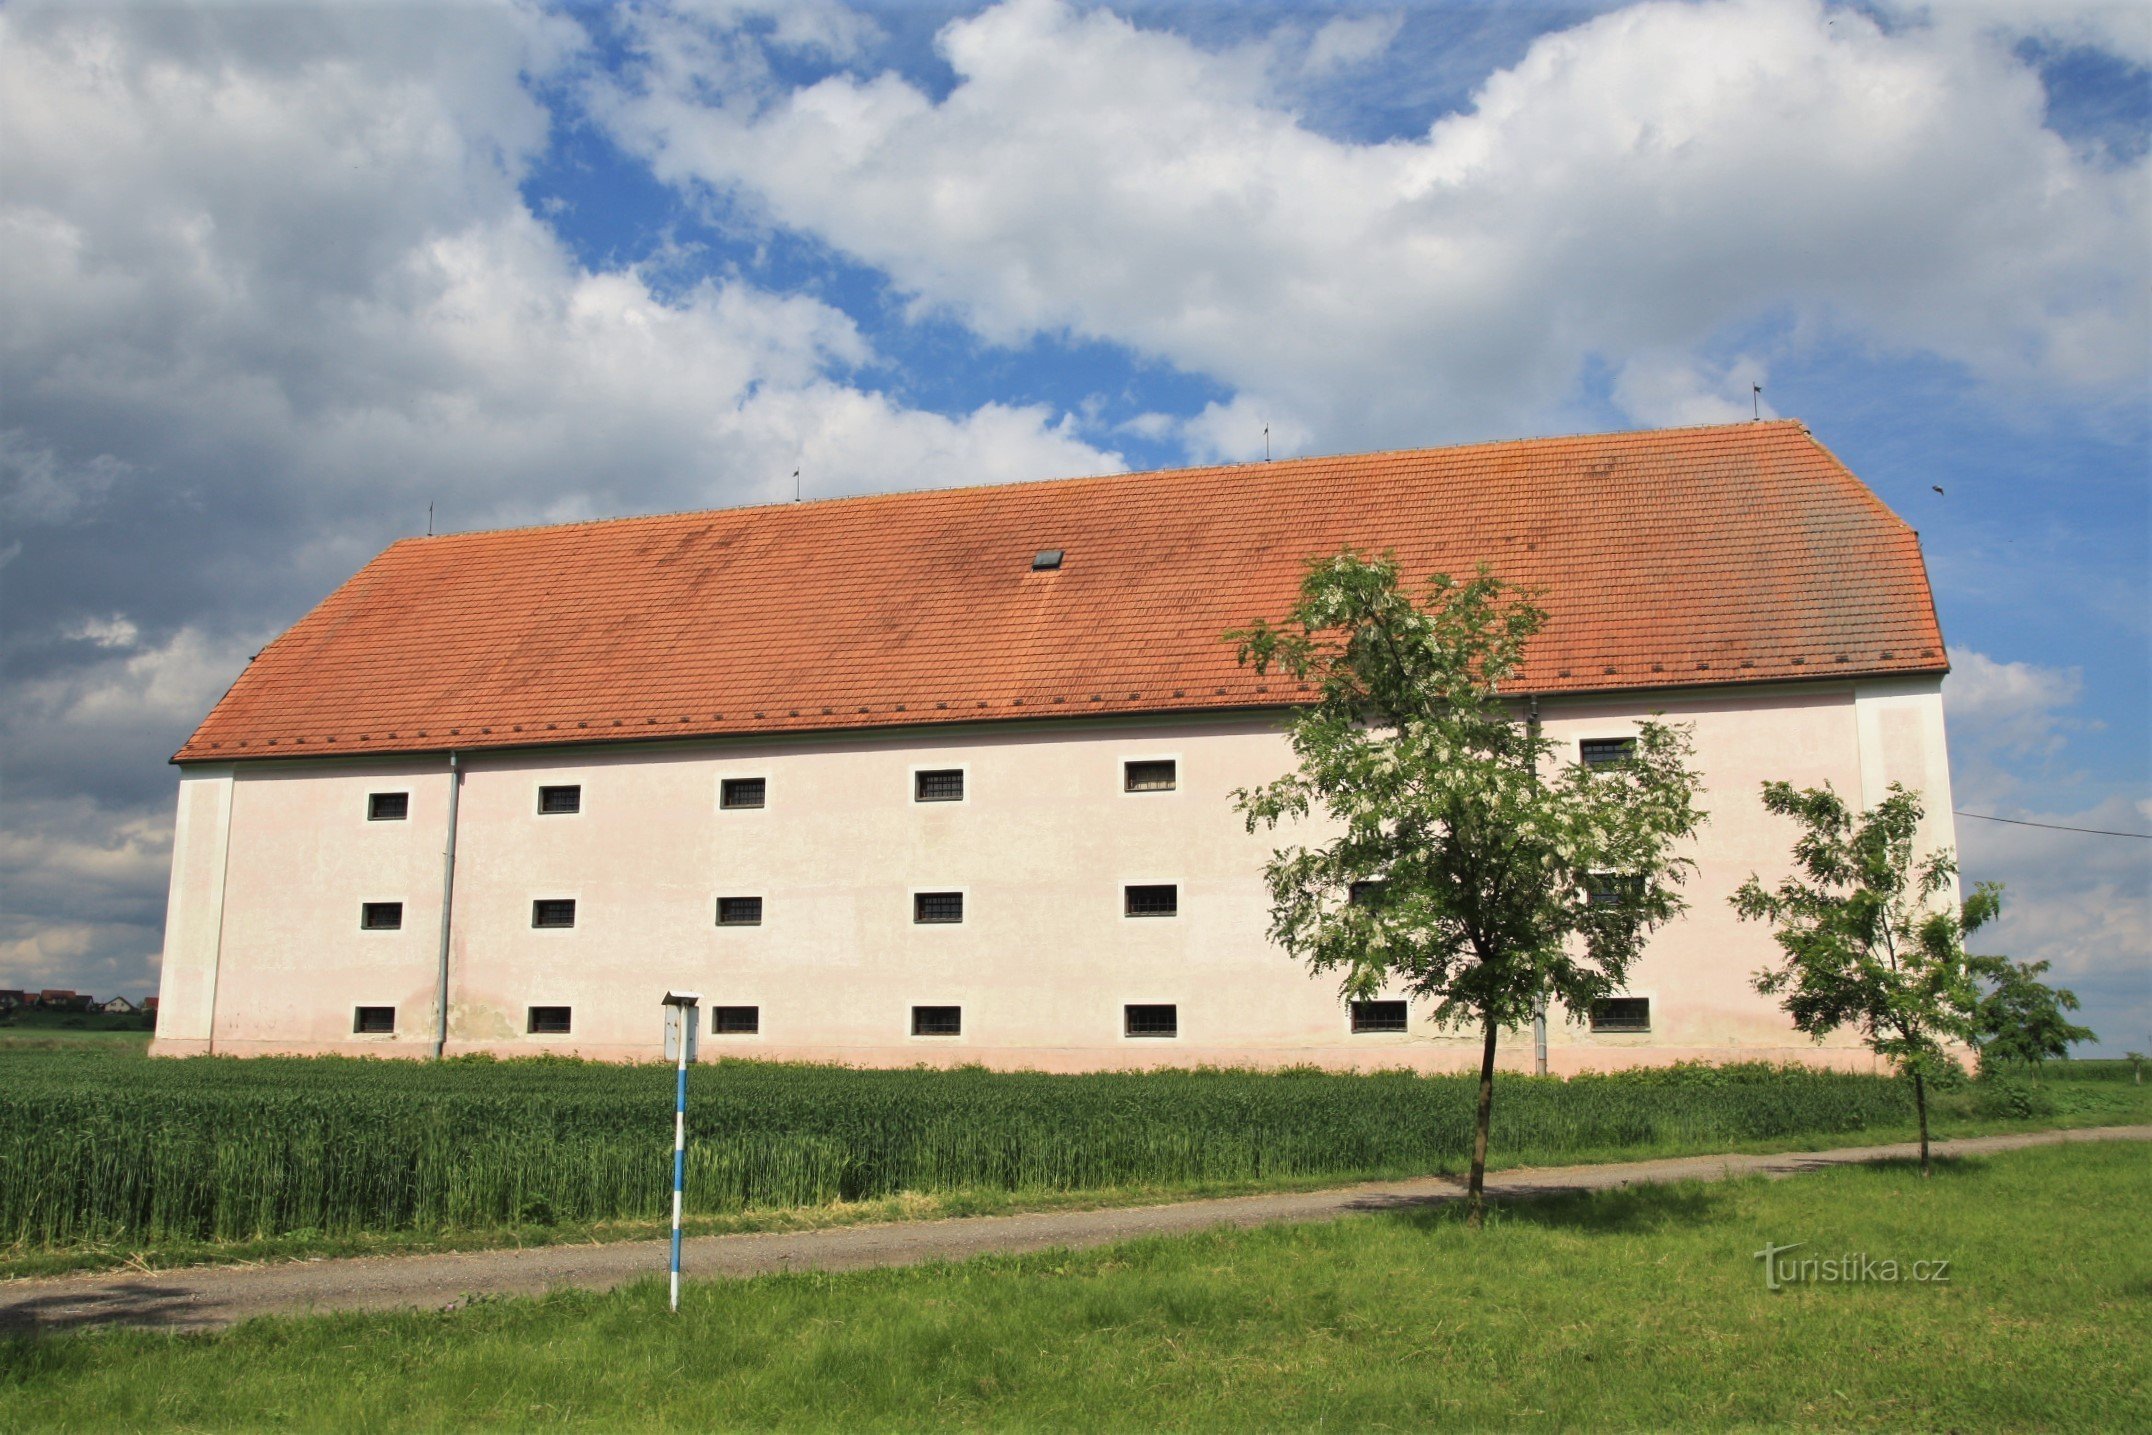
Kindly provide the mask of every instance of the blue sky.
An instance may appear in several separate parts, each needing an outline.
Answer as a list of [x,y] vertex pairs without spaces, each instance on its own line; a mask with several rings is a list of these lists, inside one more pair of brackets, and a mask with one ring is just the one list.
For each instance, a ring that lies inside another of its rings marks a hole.
[[[628,7],[16,5],[0,13],[0,653],[10,677],[0,701],[0,983],[146,992],[152,985],[169,848],[170,752],[252,652],[434,504],[448,529],[785,497],[795,467],[812,496],[1244,458],[1327,452],[1746,417],[1757,382],[1768,412],[1801,418],[1921,532],[1956,669],[1947,689],[1959,807],[2034,822],[2152,833],[2152,168],[2152,20],[2137,6],[2053,0],[1827,5],[1808,0],[1620,4],[851,6],[710,0]],[[2011,884],[1997,948],[2054,961],[2113,1050],[2152,1045],[2152,843],[1963,820],[1967,874]]]

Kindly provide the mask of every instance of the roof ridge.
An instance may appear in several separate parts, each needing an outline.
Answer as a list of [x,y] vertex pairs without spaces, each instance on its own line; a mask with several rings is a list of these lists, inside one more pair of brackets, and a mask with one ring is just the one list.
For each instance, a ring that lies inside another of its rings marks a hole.
[[1632,440],[1655,437],[1717,433],[1729,434],[1795,428],[1809,432],[1803,420],[1784,418],[1650,428],[1578,431],[1573,433],[1480,440],[1458,444],[1366,450],[1288,458],[1058,476],[976,484],[956,484],[778,501],[618,515],[407,536],[392,541],[383,552],[408,544],[526,534],[693,518],[708,515],[801,510],[840,504],[862,504],[940,494],[950,495],[1106,483],[1184,476],[1195,477],[1255,470],[1378,459],[1467,454],[1486,449],[1523,449],[1596,440]]

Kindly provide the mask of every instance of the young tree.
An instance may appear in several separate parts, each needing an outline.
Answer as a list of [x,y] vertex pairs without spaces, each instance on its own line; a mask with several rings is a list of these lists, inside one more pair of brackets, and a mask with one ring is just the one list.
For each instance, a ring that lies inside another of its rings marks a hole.
[[2069,989],[2051,988],[2040,979],[2051,966],[2045,961],[2018,963],[2003,957],[1971,957],[1975,977],[1986,984],[1975,1011],[1973,1037],[1984,1071],[2005,1062],[2033,1066],[2050,1057],[2064,1057],[2071,1043],[2097,1040],[2091,1029],[2071,1023],[2065,1013],[2079,1010],[2079,999]]
[[1955,912],[1946,898],[1957,871],[1948,850],[1916,857],[1916,831],[1924,812],[1919,797],[1894,783],[1877,807],[1856,815],[1829,787],[1797,790],[1783,781],[1763,785],[1763,805],[1772,812],[1795,819],[1804,831],[1793,847],[1798,874],[1768,890],[1753,874],[1730,900],[1744,919],[1771,922],[1784,965],[1757,973],[1754,985],[1765,994],[1779,995],[1796,1028],[1818,1039],[1844,1026],[1855,1026],[1867,1047],[1913,1079],[1920,1133],[1921,1175],[1930,1175],[1927,1081],[1955,1064],[1947,1044],[1971,1041],[1980,995],[1962,939],[1995,915],[2000,888],[1985,883]]
[[1484,1043],[1469,1186],[1471,1224],[1480,1225],[1498,1031],[1530,1021],[1552,998],[1578,1014],[1620,989],[1648,931],[1685,908],[1677,889],[1691,865],[1676,849],[1700,824],[1687,730],[1644,722],[1629,761],[1608,768],[1562,765],[1507,683],[1545,615],[1483,567],[1469,582],[1436,575],[1418,601],[1401,587],[1394,558],[1368,559],[1349,551],[1311,563],[1295,609],[1276,627],[1267,620],[1225,635],[1260,673],[1279,668],[1316,689],[1288,729],[1298,769],[1268,785],[1235,794],[1251,831],[1321,812],[1338,833],[1322,845],[1279,849],[1266,867],[1274,939],[1316,971],[1341,971],[1344,996],[1367,998],[1390,986],[1435,999],[1437,1024],[1480,1029]]

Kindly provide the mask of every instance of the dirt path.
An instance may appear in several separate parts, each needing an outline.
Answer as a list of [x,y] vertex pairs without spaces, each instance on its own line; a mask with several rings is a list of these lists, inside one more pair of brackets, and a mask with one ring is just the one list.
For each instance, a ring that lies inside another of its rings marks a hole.
[[[153,1274],[104,1273],[0,1282],[0,1333],[120,1325],[172,1330],[214,1329],[259,1315],[402,1308],[451,1308],[470,1295],[531,1295],[562,1287],[609,1288],[665,1271],[669,1247],[663,1242],[630,1242],[404,1256],[325,1259],[236,1267],[200,1267]],[[683,1261],[690,1278],[740,1277],[785,1270],[838,1270],[962,1259],[982,1254],[1088,1247],[1143,1236],[1338,1218],[1352,1214],[1440,1204],[1461,1198],[1461,1179],[1434,1177],[1361,1184],[1328,1190],[1203,1200],[1158,1206],[961,1218],[805,1231],[707,1236],[687,1241]],[[1714,1180],[1751,1174],[1779,1177],[1827,1167],[1912,1156],[1917,1147],[1901,1144],[1803,1153],[1707,1156],[1492,1173],[1489,1193],[1508,1199],[1691,1179]],[[1964,1155],[2075,1141],[2152,1140],[2152,1124],[2002,1135],[1938,1142],[1938,1154]]]

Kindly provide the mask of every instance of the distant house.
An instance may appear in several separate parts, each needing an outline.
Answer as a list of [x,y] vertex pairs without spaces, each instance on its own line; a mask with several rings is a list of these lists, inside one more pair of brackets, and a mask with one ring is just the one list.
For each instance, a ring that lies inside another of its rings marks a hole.
[[123,996],[116,996],[94,1005],[94,1010],[108,1014],[136,1014],[141,1010],[131,1001]]
[[64,1011],[86,1011],[92,1008],[92,998],[87,994],[81,994],[69,989],[45,989],[38,994],[36,1005],[45,1010]]
[[15,1010],[27,1004],[28,996],[24,991],[17,989],[0,989],[0,1012],[7,1012]]
[[158,1009],[159,999],[157,995],[151,995],[145,999],[141,1009],[143,1013],[154,1018]]

